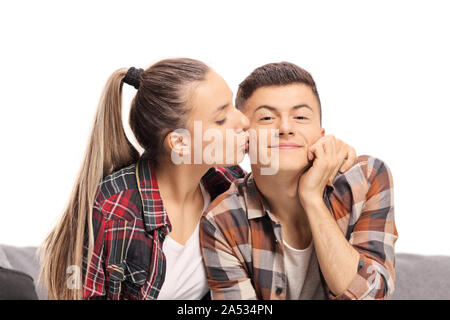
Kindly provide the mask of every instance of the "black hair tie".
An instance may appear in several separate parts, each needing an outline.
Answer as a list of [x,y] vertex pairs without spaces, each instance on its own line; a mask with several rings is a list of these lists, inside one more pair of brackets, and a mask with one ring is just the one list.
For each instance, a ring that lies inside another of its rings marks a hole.
[[140,85],[141,80],[141,76],[144,71],[143,69],[137,69],[133,67],[129,68],[124,78],[123,77],[123,82],[124,82],[132,86],[136,89],[138,89]]

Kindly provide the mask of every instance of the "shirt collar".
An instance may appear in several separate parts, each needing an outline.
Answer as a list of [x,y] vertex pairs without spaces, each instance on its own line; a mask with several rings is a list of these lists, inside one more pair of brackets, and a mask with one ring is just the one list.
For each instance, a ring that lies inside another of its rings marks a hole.
[[[243,184],[245,188],[244,192],[243,192],[248,212],[248,220],[253,219],[261,217],[267,214],[271,214],[270,208],[268,203],[261,193],[257,187],[253,177],[252,173],[248,173],[245,178]],[[324,200],[328,207],[328,199],[330,194],[334,191],[334,186],[332,182],[328,182],[325,189],[324,196]],[[333,181],[337,180],[335,178]]]
[[153,165],[147,157],[141,155],[136,165],[136,178],[138,183],[137,187],[141,197],[142,202],[144,226],[147,232],[151,232],[156,229],[162,227],[164,232],[167,234],[171,232],[172,227],[161,197]]
[[261,217],[271,210],[270,209],[267,202],[258,189],[254,180],[253,174],[250,172],[245,176],[243,185],[245,188],[244,192],[243,192],[246,204],[248,215],[248,220],[253,219]]

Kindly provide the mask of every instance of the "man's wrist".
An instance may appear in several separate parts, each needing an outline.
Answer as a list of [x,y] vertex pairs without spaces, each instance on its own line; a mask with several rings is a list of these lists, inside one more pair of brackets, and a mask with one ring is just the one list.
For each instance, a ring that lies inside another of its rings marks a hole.
[[300,201],[303,207],[306,211],[311,210],[313,210],[319,207],[323,204],[323,198],[318,194],[302,194],[304,195],[300,195]]

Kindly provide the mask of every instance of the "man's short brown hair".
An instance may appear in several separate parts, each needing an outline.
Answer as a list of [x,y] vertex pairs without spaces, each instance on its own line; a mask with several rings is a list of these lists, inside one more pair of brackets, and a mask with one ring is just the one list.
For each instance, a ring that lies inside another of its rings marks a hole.
[[310,73],[295,64],[287,62],[281,62],[277,63],[272,63],[261,66],[254,70],[245,80],[240,83],[235,101],[236,108],[243,110],[246,101],[252,95],[254,91],[261,87],[270,86],[281,86],[296,83],[304,84],[311,88],[318,101],[319,106],[320,122],[322,118],[321,105],[319,96],[315,82]]

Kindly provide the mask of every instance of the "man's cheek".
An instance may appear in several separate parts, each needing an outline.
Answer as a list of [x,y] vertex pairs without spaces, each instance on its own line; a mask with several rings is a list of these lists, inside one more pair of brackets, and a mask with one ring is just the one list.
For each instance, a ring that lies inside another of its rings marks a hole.
[[324,138],[319,134],[316,135],[306,136],[305,139],[309,145],[310,146],[314,145],[317,142],[322,138]]

